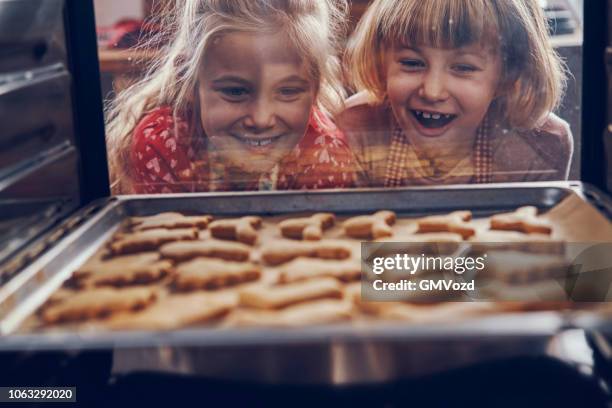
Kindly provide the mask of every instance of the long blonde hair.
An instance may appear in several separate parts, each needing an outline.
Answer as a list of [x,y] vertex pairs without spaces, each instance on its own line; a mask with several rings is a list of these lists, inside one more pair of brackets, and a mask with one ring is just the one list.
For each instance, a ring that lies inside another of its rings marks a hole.
[[158,25],[164,29],[158,36],[141,47],[145,49],[153,48],[163,39],[169,44],[162,49],[161,58],[152,62],[143,78],[117,96],[107,109],[107,139],[111,184],[114,193],[125,192],[125,181],[131,179],[129,151],[132,133],[138,122],[146,112],[160,106],[171,106],[176,117],[180,115],[195,127],[195,107],[197,103],[197,77],[208,47],[214,38],[225,33],[235,31],[284,32],[292,42],[307,64],[311,77],[318,85],[316,107],[326,114],[333,115],[341,109],[345,95],[341,78],[341,67],[338,55],[346,33],[346,16],[348,9],[347,0],[175,0],[173,4],[158,11]]
[[346,72],[355,91],[365,91],[372,103],[381,103],[385,97],[384,58],[387,51],[391,46],[409,43],[442,48],[456,48],[476,43],[499,51],[502,59],[501,96],[495,100],[493,108],[497,117],[506,125],[520,129],[532,129],[549,113],[558,107],[565,89],[567,73],[564,64],[550,43],[545,18],[536,0],[374,0],[360,21],[348,44],[346,55]]

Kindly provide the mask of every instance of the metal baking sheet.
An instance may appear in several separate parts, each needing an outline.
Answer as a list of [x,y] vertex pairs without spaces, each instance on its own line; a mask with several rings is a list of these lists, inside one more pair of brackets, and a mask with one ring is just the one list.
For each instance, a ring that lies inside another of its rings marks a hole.
[[478,186],[432,187],[386,190],[372,189],[344,191],[300,192],[211,193],[159,196],[124,196],[110,199],[103,209],[0,289],[0,350],[52,350],[114,349],[114,371],[121,373],[144,370],[279,382],[322,382],[342,383],[371,382],[424,374],[494,358],[547,353],[551,341],[568,326],[570,317],[566,313],[551,311],[501,315],[448,324],[419,325],[398,323],[376,323],[366,327],[357,327],[348,324],[286,329],[224,329],[206,328],[154,333],[147,332],[63,333],[18,334],[19,326],[86,260],[109,238],[125,217],[147,215],[170,210],[228,216],[249,214],[272,215],[317,211],[330,211],[340,215],[367,213],[382,209],[394,210],[400,215],[411,216],[468,209],[481,216],[526,205],[535,205],[546,211],[574,193],[585,198],[581,183],[532,183]]

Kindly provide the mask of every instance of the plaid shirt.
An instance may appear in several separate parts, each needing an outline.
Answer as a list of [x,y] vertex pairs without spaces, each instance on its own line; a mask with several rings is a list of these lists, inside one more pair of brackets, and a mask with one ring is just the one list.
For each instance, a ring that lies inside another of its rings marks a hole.
[[[408,139],[400,126],[395,122],[386,169],[384,181],[384,187],[398,187],[408,185],[413,178],[410,174],[409,170],[418,171],[428,167],[436,171],[435,165],[417,158]],[[489,120],[485,118],[479,129],[478,127],[473,153],[473,168],[468,170],[473,172],[472,183],[492,183],[492,172],[493,158],[489,134],[490,132]]]

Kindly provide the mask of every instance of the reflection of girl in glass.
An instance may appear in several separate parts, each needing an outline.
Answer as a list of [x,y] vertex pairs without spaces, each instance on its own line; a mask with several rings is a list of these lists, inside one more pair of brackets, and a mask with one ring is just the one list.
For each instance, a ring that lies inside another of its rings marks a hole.
[[339,77],[340,66],[336,57],[337,43],[342,39],[346,3],[336,0],[180,0],[169,13],[163,25],[170,28],[170,44],[145,78],[117,97],[109,113],[108,139],[113,192],[160,193],[224,190],[290,189],[347,187],[353,184],[352,155],[340,133],[328,117],[342,105],[343,91]]
[[375,0],[364,15],[349,43],[347,69],[358,93],[348,100],[340,122],[361,165],[368,183],[381,186],[477,183],[566,179],[573,147],[571,133],[567,123],[551,113],[558,105],[565,86],[565,73],[562,63],[550,44],[546,22],[537,0]]

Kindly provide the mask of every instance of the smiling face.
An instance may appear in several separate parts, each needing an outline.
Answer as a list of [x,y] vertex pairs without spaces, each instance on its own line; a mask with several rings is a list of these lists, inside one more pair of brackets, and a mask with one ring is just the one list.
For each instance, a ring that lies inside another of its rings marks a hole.
[[258,34],[250,32],[235,32],[223,35],[215,40],[207,51],[199,79],[200,118],[204,132],[217,156],[230,171],[257,175],[270,169],[292,151],[307,130],[311,109],[315,101],[317,85],[308,77],[306,65],[295,49],[288,44],[283,34]]
[[386,91],[394,113],[400,125],[412,143],[419,147],[424,147],[433,145],[444,146],[456,152],[464,152],[471,149],[478,128],[496,95],[501,71],[501,57],[477,45],[472,45],[453,49],[434,48],[422,46],[395,46],[386,55]]

